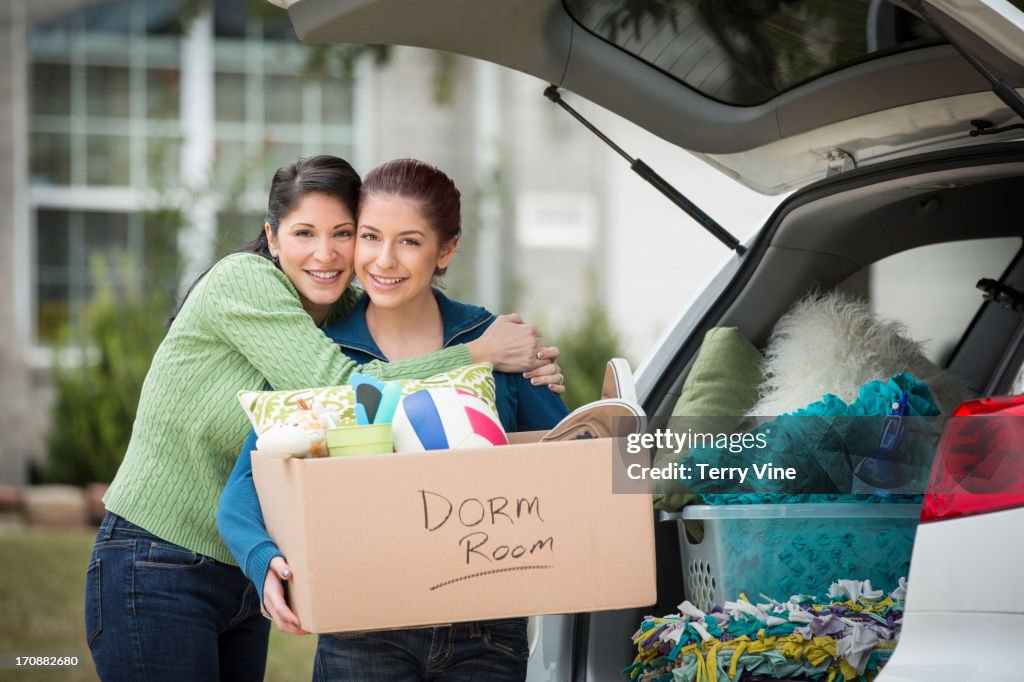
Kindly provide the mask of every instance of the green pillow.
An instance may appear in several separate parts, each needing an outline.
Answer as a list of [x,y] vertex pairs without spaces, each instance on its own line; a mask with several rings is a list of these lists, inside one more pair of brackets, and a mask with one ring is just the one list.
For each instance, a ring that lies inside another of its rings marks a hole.
[[[310,406],[314,401],[339,415],[342,425],[356,423],[354,409],[355,401],[353,388],[349,385],[336,386],[285,391],[239,391],[238,399],[257,433],[262,434],[267,428],[283,422],[298,409],[298,402],[301,398]],[[424,388],[449,387],[466,390],[479,398],[497,414],[494,377],[489,362],[469,365],[421,380],[401,380],[403,396]]]
[[[737,421],[755,404],[758,397],[758,388],[762,380],[762,354],[734,327],[711,328],[706,334],[692,368],[683,385],[680,398],[672,412],[673,417],[736,417]],[[680,482],[656,480],[654,484],[654,502],[657,509],[676,510],[686,505],[699,501],[699,497]],[[663,467],[681,458],[671,450],[661,450],[655,454],[655,467]],[[713,422],[719,431],[723,421],[718,419]]]

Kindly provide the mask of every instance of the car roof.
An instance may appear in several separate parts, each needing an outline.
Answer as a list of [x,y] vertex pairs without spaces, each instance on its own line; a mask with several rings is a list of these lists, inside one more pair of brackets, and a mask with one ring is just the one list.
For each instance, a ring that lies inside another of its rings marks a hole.
[[[835,172],[904,155],[980,142],[969,135],[972,120],[983,119],[998,128],[1016,122],[1014,113],[991,93],[990,83],[954,47],[935,36],[896,49],[837,61],[760,97],[722,98],[720,91],[707,92],[641,55],[639,31],[652,33],[669,19],[652,15],[637,22],[634,36],[627,25],[617,42],[586,16],[647,4],[628,0],[322,0],[276,0],[287,7],[299,38],[312,43],[359,43],[405,45],[443,50],[489,61],[533,75],[582,96],[630,120],[670,142],[695,153],[760,192],[776,193],[802,186]],[[971,50],[986,67],[1015,86],[1024,83],[1024,14],[1004,0],[930,0],[926,7],[942,28]],[[1019,131],[985,137],[993,142],[1021,136]],[[715,36],[708,30],[687,40],[713,41]],[[799,0],[807,6],[835,4],[833,0]],[[676,0],[675,5],[704,6],[694,0]],[[879,143],[878,131],[891,130]],[[802,162],[790,163],[795,153]]]

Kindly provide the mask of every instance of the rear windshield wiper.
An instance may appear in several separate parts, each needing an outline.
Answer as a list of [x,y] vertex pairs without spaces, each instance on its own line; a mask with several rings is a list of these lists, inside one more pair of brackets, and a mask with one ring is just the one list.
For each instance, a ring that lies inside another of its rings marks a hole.
[[545,96],[564,109],[617,153],[629,162],[631,169],[684,211],[721,242],[741,256],[747,251],[738,239],[708,215],[640,159],[634,159],[618,146],[562,99],[557,86],[551,85],[544,90]]

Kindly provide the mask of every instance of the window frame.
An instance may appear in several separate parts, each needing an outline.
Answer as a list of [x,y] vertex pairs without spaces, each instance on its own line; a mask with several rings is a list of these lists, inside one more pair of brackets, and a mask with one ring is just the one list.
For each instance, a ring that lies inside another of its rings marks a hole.
[[[29,366],[44,368],[53,364],[52,341],[40,339],[39,213],[43,210],[121,212],[128,215],[130,251],[143,250],[145,222],[139,214],[154,208],[154,201],[189,207],[201,202],[214,224],[206,234],[211,255],[217,246],[217,215],[226,211],[263,214],[269,177],[265,167],[273,155],[263,141],[274,138],[303,155],[329,151],[361,163],[367,158],[367,118],[373,116],[372,103],[365,100],[370,57],[361,58],[350,80],[304,77],[306,47],[279,37],[266,38],[262,20],[247,16],[243,37],[217,36],[210,21],[196,44],[191,33],[180,36],[147,33],[143,20],[147,5],[141,0],[126,0],[125,6],[133,12],[128,31],[114,34],[88,29],[84,19],[72,18],[63,29],[30,22],[23,8],[14,15],[12,25],[20,39],[19,64],[14,63],[15,93],[20,82],[23,97],[15,99],[15,148],[15,240],[17,252],[14,276],[16,320]],[[219,121],[213,102],[198,134],[187,125],[185,70],[197,63],[214,78],[220,73],[242,73],[247,95],[246,118],[241,122]],[[125,70],[128,86],[126,116],[91,115],[85,76],[91,66],[111,66]],[[88,139],[93,134],[113,134],[128,141],[128,173],[115,184],[90,184]],[[68,134],[68,177],[53,183],[33,179],[33,138],[37,134]],[[65,65],[68,69],[67,112],[35,114],[33,73],[37,64]],[[274,75],[290,76],[299,81],[301,119],[293,122],[267,122],[264,113],[265,79]],[[218,177],[217,145],[224,138],[237,140],[246,151],[246,157],[260,160],[258,169],[239,165],[237,193],[224,186],[215,198],[202,183]],[[172,117],[152,105],[152,74],[164,68],[178,71],[177,108]],[[348,87],[348,112],[342,122],[324,123],[324,92],[331,87]],[[208,169],[199,181],[185,168],[189,135],[207,148]],[[167,186],[153,192],[154,159],[161,141],[169,141],[169,151],[181,160],[165,163]],[[65,268],[74,266],[69,254]]]

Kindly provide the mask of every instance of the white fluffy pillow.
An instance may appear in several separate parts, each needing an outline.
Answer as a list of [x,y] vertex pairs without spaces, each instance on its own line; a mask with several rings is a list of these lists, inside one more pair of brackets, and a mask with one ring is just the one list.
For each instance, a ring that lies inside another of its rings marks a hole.
[[961,402],[971,397],[969,391],[923,355],[920,345],[906,337],[906,329],[901,323],[877,318],[866,303],[835,292],[811,294],[797,302],[776,324],[764,354],[764,381],[759,388],[759,400],[749,412],[752,416],[785,414],[807,406],[827,394],[834,394],[848,404],[857,397],[859,387],[873,380],[884,380],[904,370],[927,384],[943,414],[948,414]]

